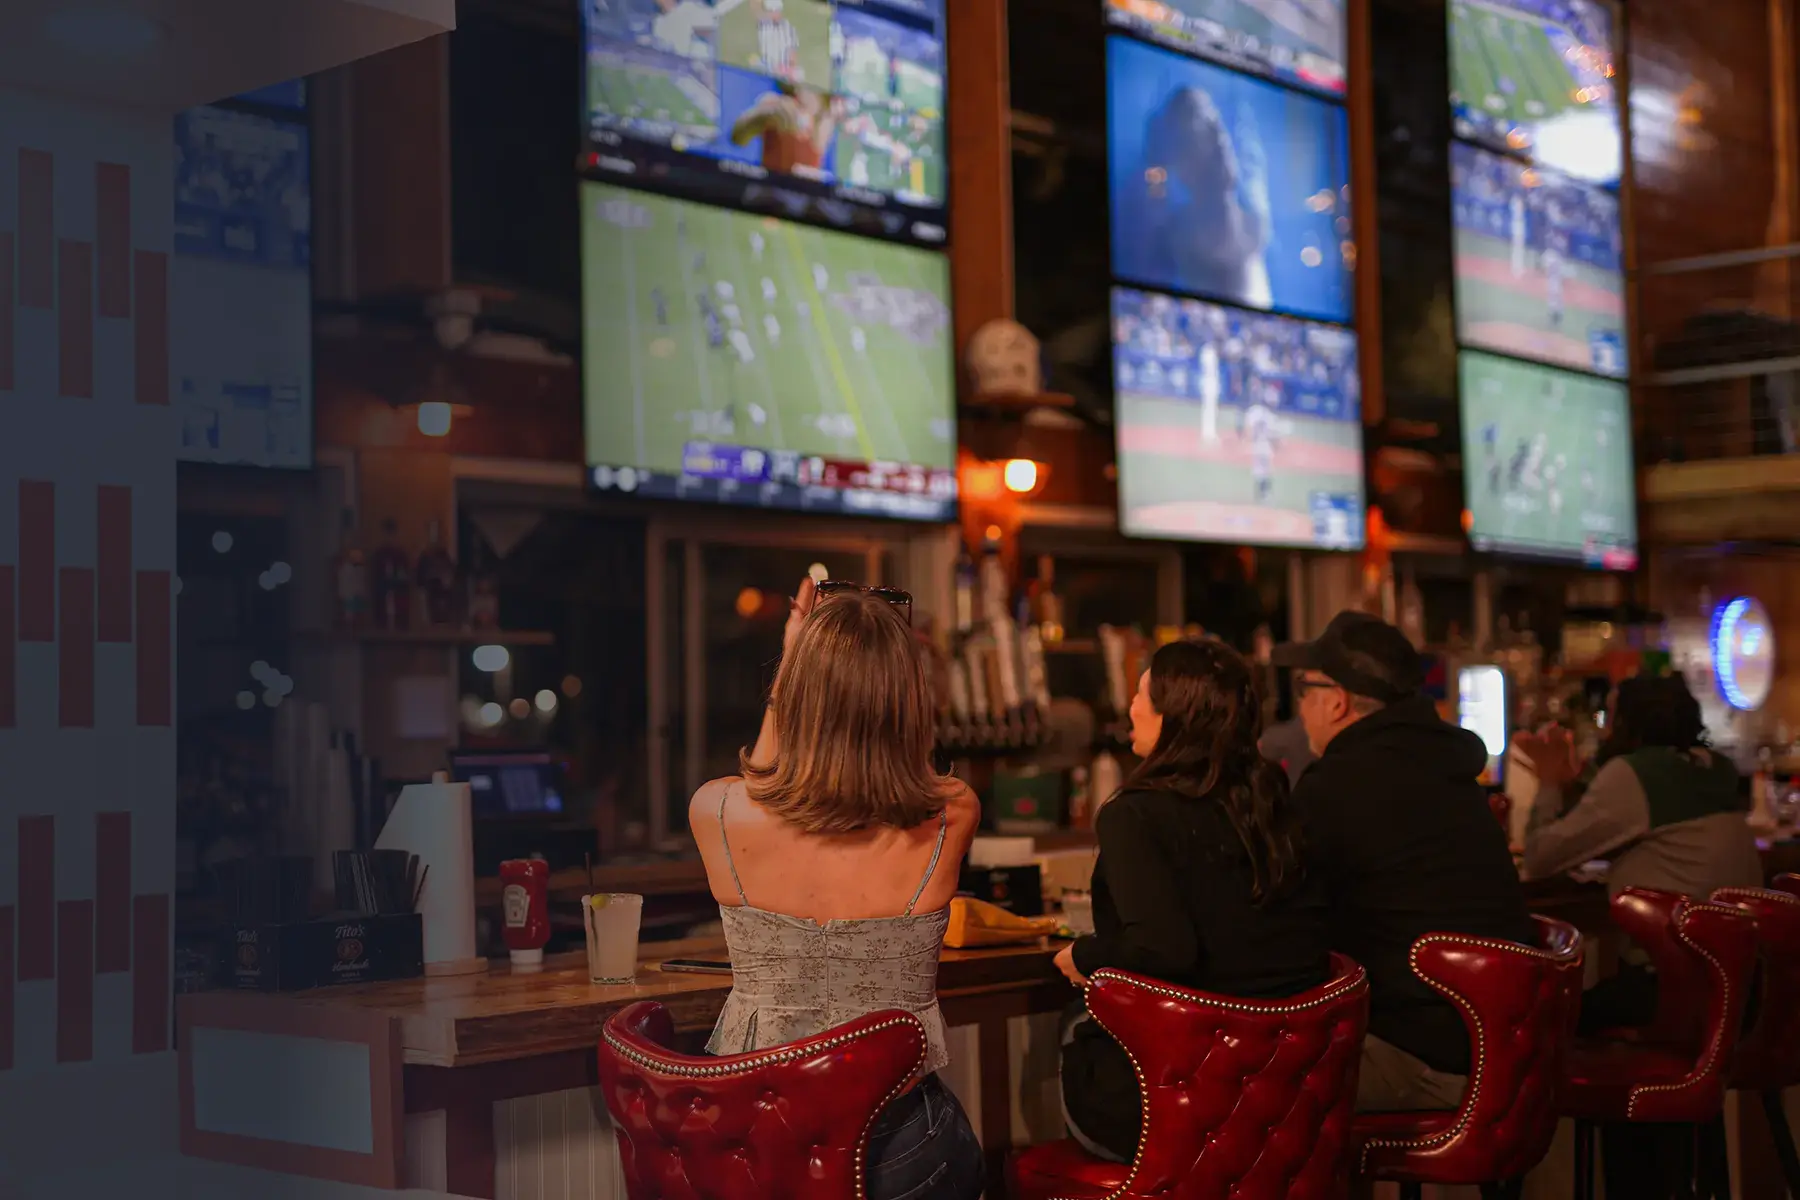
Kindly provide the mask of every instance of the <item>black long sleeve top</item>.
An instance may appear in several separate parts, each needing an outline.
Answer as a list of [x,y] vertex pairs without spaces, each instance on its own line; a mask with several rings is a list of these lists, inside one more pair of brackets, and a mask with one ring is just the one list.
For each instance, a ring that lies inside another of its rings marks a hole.
[[1107,966],[1206,991],[1255,999],[1288,996],[1321,984],[1329,976],[1328,911],[1323,889],[1305,875],[1279,897],[1260,905],[1252,897],[1254,879],[1247,853],[1221,803],[1156,791],[1130,791],[1101,809],[1096,822],[1099,850],[1092,887],[1095,934],[1077,940],[1072,951],[1076,967],[1086,976]]

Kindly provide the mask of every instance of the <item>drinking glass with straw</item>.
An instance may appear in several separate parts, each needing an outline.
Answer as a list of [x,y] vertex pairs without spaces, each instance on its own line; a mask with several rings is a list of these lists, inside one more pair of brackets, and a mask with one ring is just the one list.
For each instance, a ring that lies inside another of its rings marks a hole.
[[590,982],[604,984],[629,984],[635,981],[643,900],[642,895],[625,893],[599,893],[582,896],[582,904]]

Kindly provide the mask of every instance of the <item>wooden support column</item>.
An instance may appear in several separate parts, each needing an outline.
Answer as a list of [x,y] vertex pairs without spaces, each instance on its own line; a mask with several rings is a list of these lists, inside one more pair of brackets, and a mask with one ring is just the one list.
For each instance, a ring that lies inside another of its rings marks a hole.
[[1376,427],[1385,419],[1385,396],[1382,371],[1382,335],[1378,210],[1370,0],[1350,0],[1347,13],[1347,97],[1351,166],[1352,230],[1356,248],[1355,295],[1355,327],[1358,334],[1363,419],[1366,427]]
[[[1774,186],[1764,244],[1770,246],[1791,245],[1800,235],[1800,125],[1796,113],[1796,73],[1800,71],[1795,42],[1795,0],[1768,0],[1768,29],[1770,49],[1770,98]],[[1771,260],[1760,267],[1756,290],[1759,306],[1769,314],[1790,318],[1794,315],[1793,259],[1784,257]]]
[[949,196],[954,334],[962,385],[961,359],[973,332],[989,321],[1014,316],[1014,293],[1007,4],[1004,0],[949,0],[947,5]]

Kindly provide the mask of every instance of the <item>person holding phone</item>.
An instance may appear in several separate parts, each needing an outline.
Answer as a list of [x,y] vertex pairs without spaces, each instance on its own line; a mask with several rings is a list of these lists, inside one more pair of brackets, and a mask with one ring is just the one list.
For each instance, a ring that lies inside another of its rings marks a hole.
[[740,756],[741,775],[710,781],[693,796],[688,817],[721,911],[734,984],[707,1047],[715,1054],[737,1054],[789,1043],[875,1011],[899,1008],[921,1018],[929,1046],[921,1077],[876,1119],[865,1162],[868,1200],[977,1200],[986,1185],[983,1155],[967,1115],[936,1073],[950,1061],[936,990],[939,957],[962,862],[979,823],[979,803],[966,785],[931,768],[937,713],[922,652],[896,594],[833,584],[824,594],[809,577],[791,604],[780,665],[756,744]]

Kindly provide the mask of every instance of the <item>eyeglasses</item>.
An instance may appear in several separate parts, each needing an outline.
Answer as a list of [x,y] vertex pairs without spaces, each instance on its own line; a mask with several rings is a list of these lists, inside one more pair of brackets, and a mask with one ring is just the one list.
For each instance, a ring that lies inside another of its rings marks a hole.
[[1341,685],[1327,678],[1305,678],[1296,676],[1292,682],[1292,688],[1295,699],[1299,700],[1311,692],[1316,691],[1341,688]]
[[864,585],[853,581],[829,580],[817,584],[817,595],[822,598],[840,594],[863,593],[884,601],[895,608],[909,627],[912,623],[913,598],[910,593],[900,588],[882,585]]

